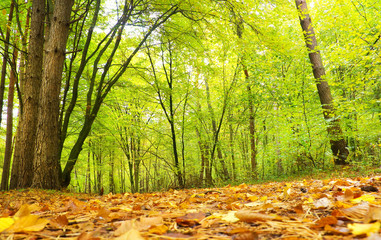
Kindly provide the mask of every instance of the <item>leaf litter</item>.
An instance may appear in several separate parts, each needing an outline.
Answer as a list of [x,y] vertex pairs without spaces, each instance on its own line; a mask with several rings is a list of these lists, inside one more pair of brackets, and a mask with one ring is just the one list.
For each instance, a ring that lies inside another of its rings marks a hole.
[[219,188],[172,190],[166,192],[111,194],[100,196],[28,189],[27,190],[0,192],[0,239],[75,239],[82,240],[109,239],[128,240],[151,239],[233,239],[237,240],[268,239],[298,240],[305,239],[363,239],[376,240],[381,239],[381,195],[379,191],[381,184],[381,176],[346,178],[323,180],[308,180],[289,182],[274,182],[257,185],[244,184]]

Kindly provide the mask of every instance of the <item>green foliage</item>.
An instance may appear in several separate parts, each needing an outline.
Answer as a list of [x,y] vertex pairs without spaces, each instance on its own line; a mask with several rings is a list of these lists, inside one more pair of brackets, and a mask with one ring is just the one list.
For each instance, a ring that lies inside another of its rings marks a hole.
[[[118,192],[155,191],[177,187],[171,130],[164,107],[168,110],[170,98],[173,102],[173,120],[180,162],[180,170],[184,177],[185,187],[200,187],[204,185],[276,180],[306,175],[333,173],[333,160],[326,129],[327,123],[323,117],[320,103],[294,5],[287,1],[180,1],[148,0],[141,3],[127,22],[117,52],[112,51],[118,39],[113,39],[97,63],[96,56],[107,41],[108,34],[120,15],[124,5],[112,6],[109,1],[102,1],[100,14],[89,48],[92,54],[79,80],[78,98],[71,116],[60,161],[65,164],[85,122],[86,110],[95,106],[98,92],[104,92],[154,22],[154,18],[176,6],[180,10],[152,32],[134,57],[127,69],[104,99],[72,174],[71,190],[97,192],[101,190]],[[354,166],[352,170],[367,173],[371,169],[380,166],[381,150],[381,98],[380,17],[381,2],[374,0],[360,2],[326,1],[310,4],[310,10],[327,74],[326,79],[331,87],[338,116],[350,151],[349,162]],[[72,80],[80,67],[81,51],[85,44],[93,12],[86,12],[83,1],[77,0],[73,18],[87,15],[82,27],[74,22],[69,40],[63,82],[69,83],[63,111],[67,110],[69,101],[73,98]],[[257,166],[255,174],[251,169],[251,158],[249,120],[249,99],[254,107],[256,158]],[[202,176],[204,156],[210,163],[212,182],[207,182]],[[7,4],[3,1],[0,6],[3,13],[7,11]],[[170,68],[173,86],[169,87],[168,80]],[[221,127],[217,137],[213,124]],[[245,66],[249,75],[248,79],[244,74]],[[93,82],[95,87],[93,92],[89,91]],[[111,67],[106,71],[105,66],[111,62]],[[6,21],[4,13],[0,25]],[[228,176],[223,175],[224,168],[228,171]],[[88,9],[94,9],[94,2]]]

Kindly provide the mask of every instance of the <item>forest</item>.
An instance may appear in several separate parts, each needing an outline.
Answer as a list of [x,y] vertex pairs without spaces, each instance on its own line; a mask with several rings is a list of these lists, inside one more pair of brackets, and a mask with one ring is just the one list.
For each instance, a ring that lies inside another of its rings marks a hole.
[[0,53],[1,71],[0,94],[0,156],[1,190],[30,188],[57,189],[66,188],[74,192],[97,193],[138,193],[177,189],[270,181],[329,170],[341,165],[359,172],[369,167],[378,169],[381,165],[381,1],[375,0],[294,0],[204,0],[200,1],[190,0],[2,0],[0,4]]

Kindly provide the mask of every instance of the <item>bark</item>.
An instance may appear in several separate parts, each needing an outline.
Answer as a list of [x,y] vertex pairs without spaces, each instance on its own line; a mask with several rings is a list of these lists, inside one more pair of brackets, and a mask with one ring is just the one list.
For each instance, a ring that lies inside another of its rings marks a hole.
[[42,73],[44,37],[45,0],[34,0],[32,4],[32,11],[30,37],[28,50],[27,65],[25,76],[25,82],[21,84],[23,85],[22,109],[22,113],[19,118],[19,125],[17,131],[17,137],[15,146],[14,157],[11,176],[10,188],[25,188],[30,187],[33,177],[33,164],[35,145],[38,111],[38,105]]
[[60,103],[60,92],[62,77],[63,65],[65,58],[65,53],[69,30],[71,11],[74,0],[56,0],[50,30],[49,37],[46,48],[46,56],[44,62],[44,68],[40,96],[38,120],[37,130],[36,149],[34,159],[34,174],[32,186],[37,188],[52,189],[60,189],[60,183],[60,137],[59,115]]
[[16,48],[14,48],[12,64],[13,65],[10,76],[9,86],[8,93],[7,116],[6,140],[5,146],[4,161],[3,168],[1,185],[0,189],[5,191],[9,189],[8,183],[9,181],[9,175],[11,159],[12,155],[13,123],[13,112],[14,92],[14,88],[16,80],[16,72],[17,56],[18,52]]
[[322,105],[324,118],[328,121],[327,131],[330,137],[330,141],[331,149],[335,158],[335,165],[343,165],[348,164],[346,160],[349,154],[348,148],[340,126],[338,117],[335,114],[335,110],[333,106],[333,99],[328,82],[325,79],[325,70],[319,50],[314,30],[311,23],[311,19],[309,15],[306,0],[295,0],[296,6],[299,14],[300,24],[302,28],[306,45],[309,51],[309,58],[312,65],[314,78],[315,78],[319,96]]

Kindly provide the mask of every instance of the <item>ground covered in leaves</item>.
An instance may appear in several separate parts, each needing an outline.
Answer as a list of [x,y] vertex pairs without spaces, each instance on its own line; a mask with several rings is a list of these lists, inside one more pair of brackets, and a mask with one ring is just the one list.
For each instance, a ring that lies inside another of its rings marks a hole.
[[176,190],[165,192],[138,194],[110,194],[103,196],[97,196],[36,190],[0,192],[0,239],[124,239],[128,240],[151,239],[233,239],[238,240],[261,239],[363,239],[381,239],[381,195],[379,191],[381,184],[381,175],[365,178],[347,178],[324,180],[308,180],[289,182],[276,182],[258,185],[227,186],[222,188]]

